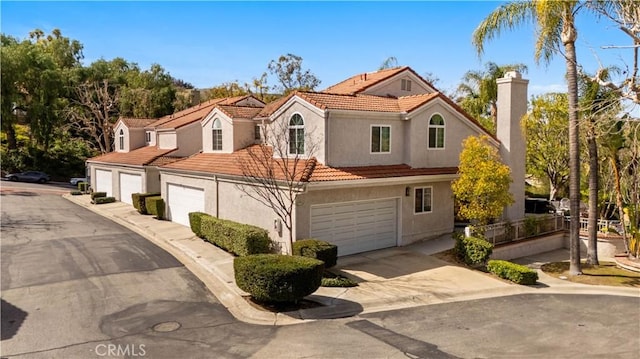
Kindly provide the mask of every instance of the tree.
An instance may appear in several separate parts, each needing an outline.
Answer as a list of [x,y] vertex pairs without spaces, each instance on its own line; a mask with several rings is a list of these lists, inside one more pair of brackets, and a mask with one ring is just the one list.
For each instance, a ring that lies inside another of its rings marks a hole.
[[268,69],[271,74],[276,76],[281,86],[275,86],[274,90],[281,92],[285,95],[295,90],[308,91],[313,91],[320,84],[320,80],[308,70],[302,70],[302,57],[292,54],[287,54],[279,57],[277,61],[273,59],[268,65]]
[[515,1],[501,5],[482,21],[473,34],[473,42],[479,54],[483,53],[485,43],[499,35],[502,30],[510,30],[529,21],[534,23],[536,35],[535,53],[534,57],[537,62],[542,58],[547,65],[555,53],[562,53],[565,59],[568,90],[569,128],[569,163],[570,181],[569,190],[571,218],[570,225],[570,267],[569,272],[572,276],[581,274],[580,251],[580,219],[578,214],[580,209],[580,157],[578,109],[577,60],[575,45],[578,34],[575,24],[575,14],[582,7],[576,0],[559,1],[543,0],[537,1]]
[[174,85],[174,80],[159,64],[152,64],[149,70],[140,71],[136,65],[126,72],[125,79],[126,85],[122,88],[120,100],[120,115],[125,117],[146,118],[156,118],[173,113],[174,109],[173,104],[176,97],[176,91]]
[[315,155],[318,149],[318,142],[309,131],[289,128],[289,122],[277,121],[266,126],[264,133],[264,144],[248,147],[246,156],[241,159],[240,166],[244,178],[251,185],[240,185],[239,189],[255,200],[272,209],[285,226],[289,233],[288,244],[288,252],[293,249],[293,212],[295,208],[295,201],[298,194],[303,188],[306,183],[316,164]]
[[227,82],[217,86],[212,87],[205,91],[205,100],[217,98],[225,98],[229,97],[242,96],[247,94],[247,91],[236,81],[231,82]]
[[460,177],[452,183],[452,188],[459,210],[459,215],[463,218],[477,221],[479,225],[486,225],[492,220],[500,217],[505,207],[513,203],[513,197],[509,190],[509,186],[512,181],[509,167],[501,162],[497,149],[489,144],[487,136],[471,136],[464,140],[458,172]]
[[495,133],[497,121],[497,84],[496,80],[503,77],[506,72],[516,70],[520,72],[526,73],[527,69],[526,65],[522,64],[512,64],[500,66],[492,62],[488,62],[485,66],[485,71],[467,71],[463,77],[463,82],[458,86],[457,91],[458,97],[457,101],[463,109],[471,115],[483,125],[490,132]]
[[568,168],[569,161],[568,152],[568,129],[566,125],[568,116],[567,109],[568,100],[566,94],[560,93],[549,93],[532,98],[531,111],[524,116],[522,122],[526,135],[526,167],[528,173],[540,179],[546,179],[549,184],[549,200],[555,199],[559,191],[565,192],[569,177]]
[[389,57],[380,65],[379,70],[382,70],[394,68],[398,66],[398,62],[396,58],[392,56],[390,57]]

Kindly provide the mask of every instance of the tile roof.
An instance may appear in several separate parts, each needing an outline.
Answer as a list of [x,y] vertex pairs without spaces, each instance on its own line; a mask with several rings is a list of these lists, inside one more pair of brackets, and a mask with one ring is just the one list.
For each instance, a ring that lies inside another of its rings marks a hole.
[[249,97],[251,95],[246,95],[242,96],[238,96],[229,98],[218,98],[210,100],[189,108],[161,118],[151,124],[151,126],[159,129],[175,129],[201,120],[218,105],[233,105]]
[[166,155],[175,150],[176,149],[159,149],[155,146],[147,146],[128,152],[112,152],[88,159],[88,161],[95,162],[135,165],[148,165],[158,158],[162,156]]
[[[243,169],[259,177],[264,173],[263,177],[270,177],[272,172],[278,180],[287,177],[281,169],[284,160],[271,158],[272,152],[267,146],[254,145],[242,150],[231,153],[200,153],[185,159],[162,166],[164,168],[189,171],[238,176],[243,176]],[[413,168],[405,164],[396,165],[351,167],[333,168],[316,162],[315,158],[307,160],[302,160],[296,165],[292,162],[286,163],[289,167],[289,173],[296,173],[303,182],[319,182],[398,177],[432,175],[457,174],[457,167],[434,168]],[[252,161],[249,152],[258,153],[259,158],[270,158],[269,164],[271,168],[271,172],[267,165],[261,165],[256,161]],[[265,150],[266,157],[261,156],[261,150]]]
[[232,118],[253,119],[263,108],[259,107],[233,106],[225,105],[219,105],[215,106],[228,116]]
[[346,94],[354,94],[359,93],[374,85],[410,68],[405,66],[406,67],[399,67],[372,72],[355,75],[339,83],[329,87],[322,91],[327,93]]
[[119,121],[121,121],[129,128],[143,128],[147,126],[156,121],[157,121],[157,119],[149,118],[120,118]]

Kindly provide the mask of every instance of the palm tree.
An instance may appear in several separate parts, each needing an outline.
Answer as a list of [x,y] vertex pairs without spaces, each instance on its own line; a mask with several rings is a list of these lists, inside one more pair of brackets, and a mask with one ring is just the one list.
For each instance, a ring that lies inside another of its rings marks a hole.
[[458,102],[462,108],[479,121],[485,128],[494,133],[496,128],[497,120],[497,85],[496,80],[503,77],[506,72],[516,70],[523,73],[527,72],[527,66],[523,64],[510,64],[500,66],[493,62],[486,63],[484,71],[467,71],[462,79],[464,81],[458,86],[457,91],[459,95]]
[[542,58],[547,65],[555,53],[560,53],[566,58],[566,79],[568,84],[569,132],[570,210],[571,214],[570,231],[570,275],[576,275],[581,274],[580,256],[579,220],[580,202],[580,169],[578,108],[577,65],[575,43],[578,34],[575,25],[575,14],[581,7],[578,1],[529,0],[531,1],[515,1],[501,5],[482,21],[473,34],[473,42],[479,54],[483,53],[485,43],[500,35],[502,30],[511,30],[531,20],[534,24],[537,37],[535,47],[535,58],[537,62]]

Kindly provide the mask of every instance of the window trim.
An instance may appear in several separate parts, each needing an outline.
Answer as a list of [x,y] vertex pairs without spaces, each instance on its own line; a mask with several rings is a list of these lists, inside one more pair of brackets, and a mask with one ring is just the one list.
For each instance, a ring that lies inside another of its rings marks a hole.
[[[429,117],[427,129],[427,150],[445,150],[446,146],[446,121],[443,115],[437,112]],[[436,146],[431,148],[430,134],[432,127],[436,132]],[[443,122],[443,125],[432,125],[431,122],[435,116],[440,116]],[[442,134],[442,147],[437,147],[437,133],[441,128]]]
[[[305,127],[305,121],[303,116],[299,112],[295,112],[290,116],[288,120],[287,135],[287,156],[298,156],[305,155],[306,150]],[[295,130],[295,152],[291,152],[291,145],[292,141],[291,136],[291,130]],[[291,122],[296,115],[300,117],[302,124],[300,125],[292,125]],[[302,133],[302,150],[303,151],[299,152],[298,133],[301,129]]]
[[[369,150],[370,154],[376,154],[374,155],[383,154],[391,154],[392,142],[392,127],[391,125],[381,124],[371,124],[370,126],[369,139],[370,139],[369,146]],[[380,131],[380,143],[381,151],[375,152],[374,152],[372,147],[373,143],[373,128],[375,127],[379,127],[381,128],[385,127],[389,128],[389,150],[387,151],[382,151],[382,131]]]
[[255,126],[254,124],[254,140],[257,141],[261,141],[262,139],[262,133],[261,135],[262,130],[260,125],[256,124]]
[[119,132],[118,138],[119,142],[119,149],[120,151],[124,151],[124,132],[122,128],[121,128]]
[[[414,215],[418,215],[422,214],[433,213],[433,186],[422,186],[418,187],[414,187],[413,194],[414,203],[413,205]],[[430,197],[429,210],[427,211],[424,210],[424,191],[425,189],[429,189]],[[418,190],[422,190],[422,202],[421,211],[416,211],[416,207],[417,193]]]
[[151,131],[145,131],[145,136],[146,142],[147,144],[151,143]]
[[401,90],[404,91],[411,92],[412,82],[410,79],[401,79]]
[[[220,119],[219,118],[215,118],[212,122],[212,139],[211,143],[212,147],[212,151],[222,151],[224,146],[223,143],[223,138],[222,123]],[[220,148],[216,148],[216,134],[218,131],[219,140]],[[219,127],[215,127],[217,123]]]

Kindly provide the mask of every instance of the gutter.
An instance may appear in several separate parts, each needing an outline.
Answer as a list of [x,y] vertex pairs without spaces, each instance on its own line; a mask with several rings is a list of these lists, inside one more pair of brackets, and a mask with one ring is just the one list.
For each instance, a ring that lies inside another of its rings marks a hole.
[[387,178],[365,179],[351,180],[333,181],[311,182],[305,186],[305,191],[323,190],[343,188],[362,187],[368,187],[386,185],[409,184],[413,184],[431,182],[452,181],[460,176],[457,174],[443,174],[441,175],[429,175],[411,176]]

